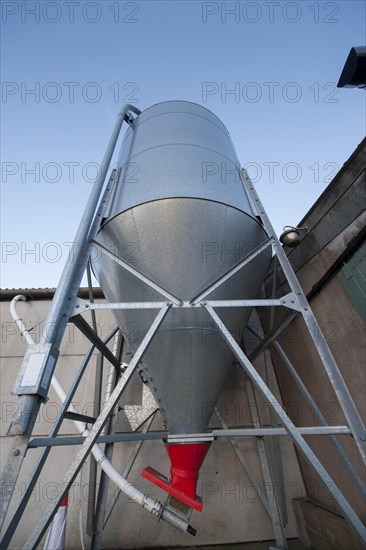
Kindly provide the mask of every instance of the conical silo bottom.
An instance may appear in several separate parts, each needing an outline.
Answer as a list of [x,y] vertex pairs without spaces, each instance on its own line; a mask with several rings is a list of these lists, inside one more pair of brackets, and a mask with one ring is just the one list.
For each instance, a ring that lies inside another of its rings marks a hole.
[[[169,198],[142,204],[122,212],[106,222],[95,239],[103,247],[183,302],[188,303],[269,238],[261,225],[252,215],[227,205],[213,201],[193,198]],[[139,366],[153,393],[170,435],[204,434],[211,416],[230,369],[235,359],[223,336],[204,307],[172,307],[154,336]],[[105,295],[110,302],[161,302],[167,300],[161,294],[109,256],[97,249],[93,267]],[[207,300],[255,299],[271,262],[271,250],[268,246],[250,262],[210,293]],[[116,309],[115,314],[131,354],[135,353],[157,314],[157,309]],[[239,344],[250,315],[250,308],[227,307],[216,310],[225,326]],[[192,484],[190,494],[194,493]]]

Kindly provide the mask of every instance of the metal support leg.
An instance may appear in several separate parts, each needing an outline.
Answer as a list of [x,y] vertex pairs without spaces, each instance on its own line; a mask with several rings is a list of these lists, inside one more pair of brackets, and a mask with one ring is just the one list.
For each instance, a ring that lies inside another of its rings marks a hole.
[[[288,521],[286,502],[284,477],[283,468],[281,448],[281,442],[279,438],[275,437],[270,437],[265,440],[269,451],[271,451],[272,457],[271,461],[273,474],[275,482],[275,487],[278,493],[277,495],[280,507],[282,522],[284,527],[287,525]],[[273,367],[271,363],[269,351],[267,350],[263,353],[264,358],[266,375],[265,380],[270,390],[274,393],[275,389],[274,374]],[[271,415],[271,426],[275,428],[279,426],[278,421],[272,413]]]
[[[303,395],[315,413],[319,422],[324,426],[329,425],[309,392],[280,344],[276,341],[274,341],[274,346],[291,375],[294,379]],[[355,469],[346,453],[337,439],[334,435],[330,435],[330,441],[337,451],[345,466],[355,486],[363,498],[366,499],[366,487]]]
[[271,344],[283,331],[299,314],[298,312],[287,312],[286,317],[277,325],[271,330],[266,335],[263,339],[254,350],[250,353],[249,357],[252,362],[264,351],[268,348]]
[[[270,517],[272,524],[276,542],[276,547],[278,550],[287,549],[287,544],[283,526],[277,492],[270,464],[266,442],[263,438],[258,438],[256,439],[260,462],[263,475],[264,483],[270,508]],[[251,380],[246,379],[246,388],[249,404],[253,419],[254,427],[258,428],[262,427],[259,418],[259,411],[253,386]]]
[[276,234],[272,225],[254,188],[244,170],[242,171],[242,180],[247,192],[252,198],[257,206],[265,229],[270,236],[274,237],[272,246],[280,264],[284,274],[297,302],[298,306],[331,384],[336,394],[344,415],[350,427],[357,446],[364,462],[366,465],[366,432],[365,427],[358,411],[346,385],[323,334],[306,298],[296,277],[289,261],[280,243],[276,237]]
[[[271,519],[271,512],[270,505],[267,498],[265,497],[264,492],[261,488],[258,481],[252,472],[251,469],[235,439],[228,436],[227,438],[235,453],[248,478],[254,489],[266,512],[269,518]],[[223,429],[227,430],[229,429],[225,422],[216,407],[215,409],[215,413]]]
[[205,305],[206,309],[214,321],[229,347],[237,358],[241,366],[257,386],[263,396],[270,404],[283,424],[287,432],[294,442],[300,451],[305,457],[324,483],[326,487],[334,487],[335,491],[331,494],[338,504],[355,533],[364,544],[366,544],[366,529],[352,508],[316,456],[285,412],[275,397],[269,389],[231,334],[211,306]]
[[[97,464],[95,458],[91,454],[90,458],[89,475],[89,487],[87,507],[87,515],[86,530],[88,535],[92,537],[92,532],[94,519],[96,499]],[[95,418],[100,414],[101,396],[101,388],[103,369],[103,355],[99,353],[97,360],[95,378],[94,398],[93,403],[93,415]]]
[[[273,463],[274,475],[277,483],[276,487],[278,488],[278,496],[281,508],[282,525],[286,526],[288,521],[285,492],[284,494],[284,479],[282,459],[281,448],[281,441],[277,438],[267,438],[267,444],[270,444],[273,452]],[[275,392],[274,376],[275,376],[270,356],[269,350],[265,350],[263,356],[265,365],[266,379],[267,384],[271,391]],[[278,259],[275,255],[273,263],[273,275],[271,299],[276,298],[276,294],[278,274]],[[274,325],[275,309],[273,306],[270,311],[270,316],[269,329],[272,330]],[[276,427],[278,425],[273,416],[271,414],[272,427]],[[264,283],[262,287],[265,298]]]
[[29,440],[29,435],[24,435],[22,436],[17,436],[13,437],[11,448],[8,455],[7,460],[2,471],[1,479],[0,498],[1,503],[0,516],[0,530],[4,523],[8,509],[19,474],[24,458],[26,454]]
[[[100,550],[102,543],[102,537],[104,520],[107,501],[109,483],[109,479],[105,472],[102,470],[100,477],[98,496],[95,511],[91,540],[90,550]],[[108,400],[116,384],[116,370],[110,364],[106,386],[104,401]],[[110,417],[101,434],[107,434],[111,435],[115,432],[116,418],[116,407],[112,412]],[[113,348],[113,355],[120,360],[121,352],[121,333],[119,332],[116,336]],[[113,457],[114,443],[106,444],[104,454],[111,463]]]
[[[98,496],[96,506],[93,527],[92,538],[90,546],[90,550],[98,550],[101,548],[102,542],[103,527],[108,495],[109,479],[103,470],[100,476]],[[105,455],[110,462],[112,460],[114,443],[106,444]]]
[[[46,355],[42,367],[42,376],[46,373],[50,382],[56,363],[54,357],[58,350],[64,334],[67,323],[72,312],[77,293],[85,268],[89,259],[89,244],[96,234],[100,224],[106,205],[105,201],[98,204],[103,189],[104,183],[123,122],[129,111],[140,114],[140,110],[131,105],[125,105],[119,114],[104,156],[102,161],[100,170],[93,187],[75,237],[73,247],[69,255],[49,311],[46,322],[47,330],[42,334],[41,345],[52,344]],[[19,409],[39,410],[40,400],[36,392],[32,395],[23,395],[19,392]],[[24,415],[21,426],[16,416],[13,423],[17,429],[21,429],[23,434],[32,432],[31,415]],[[105,200],[109,195],[114,183],[112,176],[105,193]]]
[[[130,472],[134,464],[144,442],[143,440],[137,442],[134,449],[131,454],[126,466],[123,472],[123,477],[127,479]],[[104,529],[114,508],[115,504],[116,504],[121,493],[120,489],[117,494],[108,505],[108,509],[105,514],[105,520],[103,525],[103,529]],[[149,430],[154,419],[156,414],[156,410],[150,417],[145,420],[146,424],[141,433],[146,434]]]
[[110,350],[103,342],[90,326],[87,322],[81,315],[77,315],[71,319],[75,325],[97,348],[116,369],[119,370],[120,365],[119,361],[113,354]]
[[167,304],[164,308],[162,308],[152,324],[118,383],[110,398],[104,407],[100,415],[94,424],[70,467],[59,484],[58,489],[58,496],[56,502],[48,506],[22,549],[27,550],[36,548],[50,523],[61,501],[76,477],[101,432],[108,417],[122,395],[128,382],[131,378],[148,347],[152,339],[166,315],[169,309],[171,304]]
[[[87,507],[86,533],[90,536],[92,535],[92,526],[94,518],[95,509],[96,493],[97,465],[95,458],[91,455],[90,459],[89,474],[89,489]],[[99,353],[97,360],[95,375],[95,380],[93,406],[93,415],[95,419],[100,414],[101,400],[101,393],[103,369],[103,355]],[[92,284],[91,263],[90,258],[87,267],[87,275],[89,299],[90,303],[94,303],[94,300]],[[98,333],[97,329],[96,314],[95,310],[91,310],[92,325],[95,333]]]
[[[328,426],[327,422],[313,398],[303,382],[297,372],[287,355],[277,340],[273,340],[272,344],[282,360],[288,371],[295,381],[300,391],[314,412],[315,412],[320,424],[324,426]],[[360,476],[358,474],[348,456],[341,445],[338,440],[334,435],[330,434],[330,440],[333,446],[336,450],[344,465],[356,488],[364,499],[366,499],[366,487]],[[247,327],[250,332],[261,342],[261,337],[253,330],[249,327]]]

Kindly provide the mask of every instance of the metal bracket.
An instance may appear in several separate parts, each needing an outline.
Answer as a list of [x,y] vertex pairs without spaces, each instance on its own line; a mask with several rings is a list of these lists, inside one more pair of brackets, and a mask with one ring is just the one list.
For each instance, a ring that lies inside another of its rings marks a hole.
[[[293,293],[290,293],[280,298],[270,299],[258,299],[236,300],[216,300],[211,301],[211,300],[201,302],[197,305],[206,306],[208,305],[214,308],[218,308],[222,307],[226,308],[231,307],[266,307],[281,306],[289,308],[300,312],[300,308]],[[187,307],[185,302],[182,307]]]
[[178,434],[168,435],[167,439],[167,443],[196,443],[211,442],[215,439],[213,434],[205,433],[200,434]]
[[301,311],[301,309],[295,296],[292,292],[285,295],[280,298],[279,299],[281,303],[283,306],[296,311]]
[[27,349],[18,375],[12,393],[16,395],[37,395],[46,398],[55,365],[60,351],[51,343],[37,343],[39,344],[30,345]]
[[[171,302],[172,308],[186,309],[193,308],[198,308],[202,306],[209,305],[212,307],[263,307],[282,306],[297,311],[302,311],[293,293],[289,293],[282,297],[274,299],[266,299],[220,300],[197,301],[191,302],[185,301],[178,303]],[[168,302],[136,302],[94,303],[78,298],[75,303],[75,306],[72,315],[74,317],[87,311],[101,310],[138,309],[136,310],[147,309],[161,309]]]
[[166,502],[164,506],[166,510],[167,508],[173,514],[175,514],[184,521],[189,522],[192,514],[193,509],[186,505],[169,494]]
[[75,301],[74,309],[73,310],[70,317],[71,318],[77,315],[78,315],[95,308],[90,307],[92,302],[78,298]]

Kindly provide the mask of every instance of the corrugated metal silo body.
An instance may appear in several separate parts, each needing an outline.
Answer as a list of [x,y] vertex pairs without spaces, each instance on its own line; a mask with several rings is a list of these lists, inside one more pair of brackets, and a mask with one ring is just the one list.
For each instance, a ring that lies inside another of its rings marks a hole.
[[[107,217],[97,238],[100,243],[181,300],[190,301],[268,237],[253,213],[237,170],[239,163],[228,132],[219,119],[205,108],[189,102],[169,101],[152,106],[140,114],[126,133],[119,158],[120,173],[118,184],[109,205]],[[175,434],[203,433],[206,428],[233,358],[223,338],[218,333],[204,308],[171,309],[146,353],[143,362],[146,377],[151,383],[170,433]],[[112,302],[162,300],[162,296],[103,254],[93,266],[106,297]],[[255,298],[267,272],[271,256],[268,249],[210,295],[208,299],[224,299]],[[116,316],[132,352],[136,349],[156,315],[156,310],[116,310]],[[234,336],[240,341],[250,313],[247,308],[220,309],[219,314]]]

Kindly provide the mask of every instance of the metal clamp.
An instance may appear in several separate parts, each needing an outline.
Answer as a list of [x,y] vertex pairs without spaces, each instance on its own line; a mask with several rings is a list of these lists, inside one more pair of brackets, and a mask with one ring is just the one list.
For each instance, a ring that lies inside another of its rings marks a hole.
[[203,433],[201,434],[193,434],[192,436],[188,434],[178,434],[168,435],[167,439],[167,443],[195,443],[212,442],[214,439],[214,435],[211,433]]

